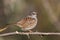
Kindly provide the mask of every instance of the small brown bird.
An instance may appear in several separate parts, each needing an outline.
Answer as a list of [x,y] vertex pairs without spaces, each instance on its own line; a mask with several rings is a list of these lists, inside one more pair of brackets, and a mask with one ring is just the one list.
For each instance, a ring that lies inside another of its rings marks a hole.
[[24,31],[28,31],[32,32],[31,29],[35,28],[37,24],[37,13],[36,12],[32,12],[31,15],[29,15],[21,20],[17,22],[17,24],[16,25],[20,27],[22,27],[20,28]]

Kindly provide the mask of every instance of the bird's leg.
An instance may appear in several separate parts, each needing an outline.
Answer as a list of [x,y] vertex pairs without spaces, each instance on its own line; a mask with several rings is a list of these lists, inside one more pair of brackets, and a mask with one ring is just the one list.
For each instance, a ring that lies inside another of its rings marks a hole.
[[39,32],[37,30],[34,32]]
[[30,30],[29,30],[30,33],[34,31]]

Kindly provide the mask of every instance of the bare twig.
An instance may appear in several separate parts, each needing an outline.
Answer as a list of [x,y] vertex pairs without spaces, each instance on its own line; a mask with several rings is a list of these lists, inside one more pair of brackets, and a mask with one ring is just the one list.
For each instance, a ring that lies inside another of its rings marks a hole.
[[17,34],[23,35],[27,35],[28,33],[28,35],[30,34],[33,35],[31,34],[36,35],[60,35],[60,33],[51,33],[39,32],[31,32],[33,33],[27,32],[10,32],[12,33],[8,33],[0,34],[0,36],[5,36]]

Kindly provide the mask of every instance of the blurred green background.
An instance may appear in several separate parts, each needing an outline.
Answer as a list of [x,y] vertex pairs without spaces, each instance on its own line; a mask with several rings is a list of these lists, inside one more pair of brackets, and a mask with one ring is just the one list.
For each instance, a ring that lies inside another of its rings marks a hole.
[[[38,18],[38,23],[37,26],[33,29],[33,31],[36,31],[37,30],[38,32],[60,32],[60,25],[58,25],[58,22],[60,22],[60,0],[0,0],[0,28],[3,28],[6,27],[7,24],[12,24],[12,23],[15,23],[20,20],[21,18],[25,17],[27,15],[32,12],[31,12],[36,11],[38,15],[37,18]],[[46,35],[42,37],[40,35],[30,35],[30,37],[31,39],[28,39],[28,37],[26,35],[10,35],[10,36],[4,36],[4,37],[0,37],[0,40],[60,40],[60,36],[57,36],[57,35],[50,35],[50,36],[49,35],[47,36]],[[10,25],[10,26],[8,26],[8,28],[2,32],[0,32],[0,33],[14,32],[14,31],[18,30],[18,31],[23,32],[21,31],[21,28],[18,27],[18,26],[15,25]],[[51,21],[52,19],[48,17],[52,17],[51,15],[49,16],[48,13],[50,13],[51,12],[52,14],[55,14],[53,16],[55,15],[57,18],[56,19],[58,19],[58,21],[56,22],[54,20],[53,21]],[[45,1],[45,3],[49,3],[45,5],[44,2]],[[50,12],[49,12],[48,7],[49,7],[50,10]],[[50,4],[50,6],[48,4]],[[53,10],[53,12],[51,12]],[[47,10],[46,9],[47,8]],[[50,8],[51,7],[51,8]],[[54,12],[54,13],[53,13]],[[53,22],[54,21],[54,22]]]

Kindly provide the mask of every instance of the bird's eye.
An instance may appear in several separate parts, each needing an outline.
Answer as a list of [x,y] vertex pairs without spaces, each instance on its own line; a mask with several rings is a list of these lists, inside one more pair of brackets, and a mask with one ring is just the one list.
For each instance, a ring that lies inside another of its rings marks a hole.
[[35,15],[35,13],[32,13],[32,15]]
[[36,12],[32,12],[33,15],[36,15]]

